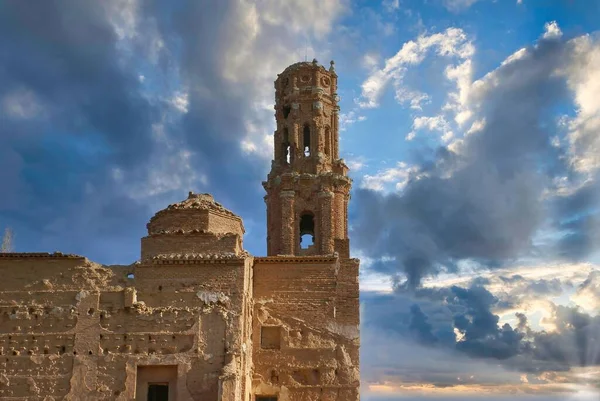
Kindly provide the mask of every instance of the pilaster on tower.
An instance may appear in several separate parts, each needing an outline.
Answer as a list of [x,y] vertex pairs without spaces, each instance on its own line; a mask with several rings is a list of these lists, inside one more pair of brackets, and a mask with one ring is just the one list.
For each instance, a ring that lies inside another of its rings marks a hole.
[[275,80],[275,107],[276,129],[274,136],[274,157],[271,170],[263,185],[267,193],[265,200],[267,207],[267,255],[326,255],[338,252],[341,257],[349,257],[347,210],[352,179],[347,176],[348,168],[339,157],[339,111],[337,91],[337,75],[332,61],[329,70],[314,61],[300,62],[287,67]]

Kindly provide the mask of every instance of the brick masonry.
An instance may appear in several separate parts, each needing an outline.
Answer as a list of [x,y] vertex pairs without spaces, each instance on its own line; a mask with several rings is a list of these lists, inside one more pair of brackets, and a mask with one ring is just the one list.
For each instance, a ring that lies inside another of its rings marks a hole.
[[157,213],[147,225],[148,235],[141,240],[141,260],[129,266],[103,266],[76,255],[33,253],[0,253],[0,400],[145,400],[153,382],[168,386],[168,400],[252,401],[274,396],[280,401],[359,401],[359,313],[358,260],[349,258],[347,211],[351,182],[346,165],[339,156],[337,77],[332,64],[327,70],[315,61],[294,64],[278,75],[275,85],[277,131],[274,135],[274,161],[265,183],[268,233],[266,257],[253,257],[243,250],[243,221],[206,194],[189,194],[188,198]]

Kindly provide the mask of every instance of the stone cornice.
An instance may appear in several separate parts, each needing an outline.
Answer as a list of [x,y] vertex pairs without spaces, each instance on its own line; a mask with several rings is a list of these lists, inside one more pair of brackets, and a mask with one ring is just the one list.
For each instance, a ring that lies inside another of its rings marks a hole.
[[281,263],[301,263],[305,264],[312,263],[328,263],[335,262],[339,259],[337,255],[333,254],[334,255],[323,255],[303,256],[283,255],[260,257],[254,257],[255,263],[270,263],[274,264]]
[[206,236],[217,237],[221,238],[231,236],[239,236],[239,234],[230,232],[224,233],[215,233],[209,230],[198,230],[200,229],[188,230],[179,229],[171,231],[165,230],[161,230],[157,232],[152,233],[144,238],[153,237],[167,236],[178,235],[189,235]]
[[42,252],[37,253],[0,253],[0,259],[42,259],[40,258],[49,259],[79,259],[83,260],[87,259],[83,256],[74,254],[64,254],[60,252],[48,253]]
[[143,267],[144,264],[160,265],[179,264],[196,264],[200,263],[207,264],[205,263],[214,264],[226,264],[234,262],[243,262],[251,256],[246,252],[238,254],[232,253],[212,253],[214,254],[200,253],[174,254],[162,254],[155,256],[150,259],[142,261],[139,267]]

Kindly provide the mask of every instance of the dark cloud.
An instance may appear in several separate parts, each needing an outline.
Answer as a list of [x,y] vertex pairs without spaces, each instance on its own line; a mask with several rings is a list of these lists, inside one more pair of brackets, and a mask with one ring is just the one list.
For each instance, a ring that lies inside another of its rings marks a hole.
[[455,286],[435,289],[423,288],[416,291],[404,290],[385,296],[372,294],[362,299],[365,319],[363,323],[365,330],[391,332],[410,342],[432,348],[443,350],[449,354],[457,352],[479,360],[494,360],[501,364],[505,369],[538,374],[545,371],[567,371],[575,367],[600,366],[600,318],[592,316],[576,308],[555,306],[552,319],[547,322],[556,325],[556,330],[550,332],[533,330],[529,325],[526,314],[516,313],[517,322],[514,327],[506,323],[499,326],[499,316],[493,311],[500,307],[506,307],[501,300],[484,287],[475,285],[468,288]]
[[[123,4],[116,2],[47,1],[32,7],[16,1],[7,2],[0,12],[0,90],[0,177],[8,195],[0,198],[0,224],[13,226],[17,250],[77,252],[106,263],[126,262],[137,256],[146,221],[156,209],[183,198],[188,190],[212,192],[219,201],[244,217],[249,236],[246,242],[251,251],[263,253],[265,236],[263,190],[260,184],[268,169],[268,158],[242,152],[241,142],[248,134],[248,120],[259,130],[273,123],[272,113],[257,112],[255,103],[260,85],[271,93],[275,72],[269,74],[266,86],[248,71],[264,72],[257,57],[248,57],[257,66],[233,66],[244,43],[270,58],[275,58],[267,49],[279,49],[289,55],[284,47],[274,46],[273,37],[284,42],[295,37],[285,26],[261,25],[261,35],[252,43],[245,6],[234,1],[204,2],[182,0],[173,2],[155,1]],[[187,98],[187,113],[178,113],[173,107],[171,98],[179,89]],[[179,150],[190,152],[189,161],[182,160]],[[238,81],[227,76],[238,72],[244,73]],[[282,70],[291,60],[277,59]]]
[[[480,104],[480,116],[486,120],[485,129],[475,134],[466,136],[458,153],[445,148],[437,150],[435,159],[413,175],[402,192],[386,195],[368,190],[357,190],[354,199],[355,219],[352,235],[355,245],[374,260],[385,254],[392,261],[373,264],[375,269],[392,274],[403,271],[410,286],[418,286],[424,276],[444,270],[454,271],[459,261],[467,261],[493,268],[513,262],[519,257],[540,255],[540,251],[533,243],[533,238],[547,220],[549,206],[539,200],[556,175],[569,173],[562,150],[550,145],[550,138],[557,133],[551,112],[569,96],[564,79],[555,74],[569,56],[567,43],[556,39],[542,39],[523,56],[503,65],[482,81],[472,95]],[[593,237],[583,226],[572,228],[581,238],[573,238],[578,244]]]
[[434,344],[439,340],[434,336],[432,332],[432,325],[428,323],[428,319],[426,315],[422,312],[418,304],[413,304],[410,309],[411,317],[409,326],[409,330],[415,335],[419,342],[426,344]]
[[4,160],[2,178],[8,197],[0,198],[0,220],[13,227],[16,234],[15,242],[18,250],[81,252],[93,250],[89,256],[96,258],[106,253],[106,249],[120,244],[113,236],[122,238],[132,248],[122,253],[127,258],[136,258],[138,253],[137,239],[143,232],[143,225],[148,213],[144,205],[124,196],[110,179],[111,168],[118,167],[127,170],[146,167],[153,144],[149,135],[157,113],[156,107],[140,94],[138,75],[118,52],[118,37],[110,21],[110,2],[46,1],[32,7],[22,2],[10,1],[3,4],[0,16],[0,96],[2,102],[0,132],[0,160]]

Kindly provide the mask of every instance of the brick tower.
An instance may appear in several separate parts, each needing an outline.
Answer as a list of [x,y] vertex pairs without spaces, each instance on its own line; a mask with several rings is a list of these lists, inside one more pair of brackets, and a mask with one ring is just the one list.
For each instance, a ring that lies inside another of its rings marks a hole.
[[339,156],[337,77],[332,62],[328,70],[314,61],[294,64],[285,69],[275,80],[275,115],[277,126],[274,137],[274,158],[271,171],[263,185],[266,191],[268,257],[254,257],[253,271],[252,355],[253,367],[253,401],[286,401],[305,400],[358,401],[360,396],[359,347],[359,260],[349,258],[347,210],[351,185],[347,167]]
[[130,265],[103,266],[76,255],[33,253],[0,253],[0,316],[5,317],[0,322],[0,399],[40,399],[40,395],[51,394],[55,399],[191,401],[196,400],[237,401],[360,401],[360,368],[359,260],[349,258],[347,208],[351,184],[346,166],[339,157],[337,79],[332,63],[328,71],[315,61],[292,64],[276,79],[276,108],[275,157],[265,186],[268,217],[268,257],[253,256],[243,249],[244,226],[241,218],[206,194],[189,193],[187,198],[156,213],[147,224],[148,234],[141,241],[141,259]]
[[280,255],[330,255],[336,252],[343,258],[349,258],[347,211],[351,181],[347,176],[348,168],[339,157],[339,138],[337,80],[333,60],[328,70],[315,61],[295,63],[284,70],[275,81],[275,115],[277,127],[274,137],[274,158],[268,180],[262,183],[267,193],[265,199],[267,206],[267,252],[269,256]]

